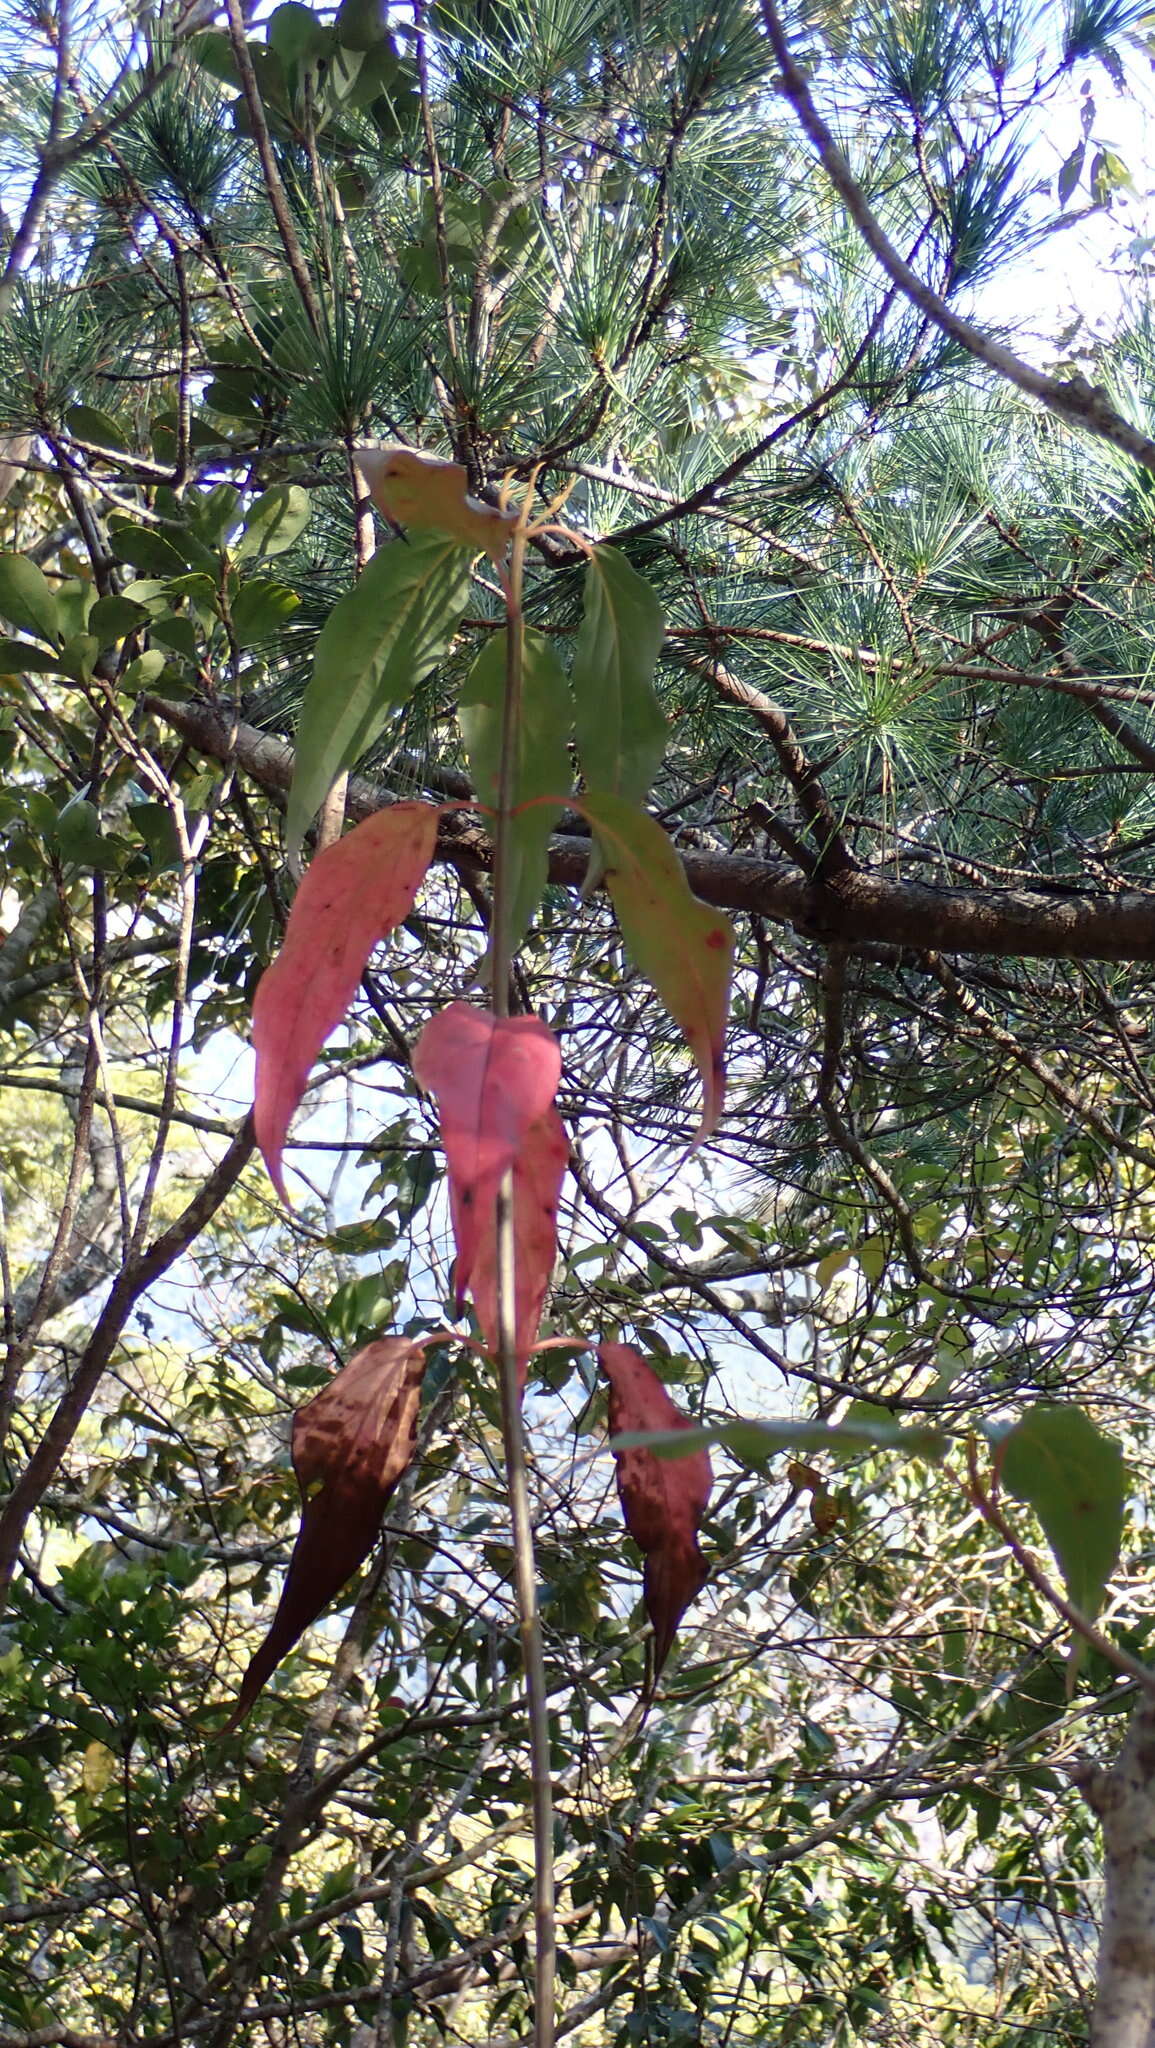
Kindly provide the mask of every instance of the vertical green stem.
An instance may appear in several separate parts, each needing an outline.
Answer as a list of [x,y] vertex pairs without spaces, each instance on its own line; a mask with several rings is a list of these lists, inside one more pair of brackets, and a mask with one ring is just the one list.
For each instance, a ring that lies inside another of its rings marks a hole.
[[[556,1951],[552,1791],[547,1699],[517,1355],[514,1190],[512,1170],[503,1177],[497,1199],[497,1319],[503,1441],[512,1528],[515,1585],[526,1692],[530,1744],[534,1851],[535,1957],[533,2048],[553,2048]],[[515,799],[523,671],[523,623],[521,605],[525,544],[524,531],[518,529],[512,545],[507,604],[507,657],[496,830],[491,940],[492,1006],[496,1017],[508,1016],[511,959],[508,867],[510,818]]]

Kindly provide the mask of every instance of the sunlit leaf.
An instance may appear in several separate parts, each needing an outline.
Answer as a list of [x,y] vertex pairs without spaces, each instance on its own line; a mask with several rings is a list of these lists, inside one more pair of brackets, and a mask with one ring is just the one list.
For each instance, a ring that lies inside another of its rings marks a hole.
[[1101,1608],[1107,1582],[1118,1560],[1124,1518],[1125,1472],[1120,1445],[1100,1431],[1079,1406],[1067,1403],[1032,1407],[998,1442],[997,1467],[1002,1488],[1034,1510],[1060,1568],[1069,1600],[1092,1621]]
[[450,1183],[450,1201],[456,1246],[455,1291],[459,1305],[465,1296],[503,1174],[514,1164],[530,1130],[551,1108],[561,1072],[561,1049],[545,1024],[535,1017],[497,1018],[491,1013],[457,1001],[430,1019],[413,1051],[413,1072],[421,1087],[436,1097]]
[[704,1584],[709,1573],[698,1544],[698,1532],[710,1498],[712,1474],[708,1451],[698,1446],[678,1460],[663,1461],[635,1438],[638,1431],[677,1432],[693,1428],[677,1408],[657,1374],[635,1348],[618,1342],[599,1345],[598,1357],[609,1384],[609,1426],[617,1470],[617,1484],[627,1528],[644,1555],[644,1602],[654,1631],[652,1682],[660,1675],[683,1615]]
[[311,507],[308,493],[299,485],[278,485],[265,492],[252,506],[246,518],[244,529],[232,551],[236,560],[256,555],[269,556],[281,553],[297,539],[308,524]]
[[498,562],[506,551],[517,512],[491,506],[469,495],[467,470],[463,466],[413,448],[396,445],[376,449],[361,445],[353,451],[374,503],[389,519],[406,528],[443,534],[476,552],[482,550]]
[[468,556],[462,548],[442,538],[420,537],[411,543],[395,542],[378,549],[355,585],[334,606],[318,639],[312,675],[302,705],[293,778],[286,815],[286,843],[294,851],[336,776],[355,762],[379,734],[390,714],[407,701],[417,683],[437,665],[449,647],[468,594]]
[[682,1031],[703,1080],[704,1101],[698,1139],[714,1131],[721,1113],[725,1087],[723,1045],[735,943],[733,928],[726,916],[693,897],[677,854],[663,828],[633,803],[598,789],[574,800],[593,826],[604,859],[605,877],[625,943],[634,963],[653,986]]
[[281,1154],[289,1124],[304,1092],[310,1069],[325,1039],[345,1015],[374,946],[408,915],[433,853],[440,814],[436,806],[412,800],[377,812],[313,860],[294,898],[281,951],[260,981],[254,1002],[252,1035],[256,1054],[255,1132],[275,1187],[286,1201]]
[[[524,636],[518,755],[513,800],[524,807],[530,799],[568,791],[572,778],[567,745],[570,729],[570,699],[565,675],[545,637],[529,630]],[[459,700],[459,717],[474,785],[484,803],[498,805],[508,635],[503,631],[492,638],[470,672]],[[549,837],[562,807],[536,803],[515,813],[508,826],[508,933],[511,950],[519,945],[539,905],[547,877]]]

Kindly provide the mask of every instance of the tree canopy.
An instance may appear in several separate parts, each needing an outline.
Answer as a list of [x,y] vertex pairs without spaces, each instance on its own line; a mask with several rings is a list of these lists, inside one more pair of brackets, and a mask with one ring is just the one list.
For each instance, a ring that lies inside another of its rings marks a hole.
[[[1155,1849],[1149,1568],[1155,930],[1155,343],[1140,233],[1117,320],[1038,339],[1021,282],[1025,257],[1127,208],[1134,176],[1095,101],[1132,91],[1151,54],[1151,10],[1127,0],[807,0],[582,0],[84,7],[46,0],[5,29],[0,337],[0,1197],[0,1682],[1,2048],[474,2042],[896,2044],[1150,2046],[1155,2037],[1148,1861]],[[539,1190],[569,1152],[539,1303],[501,1281],[501,1219],[475,1243],[472,1307],[459,1298],[463,1206],[513,1170],[463,1177],[448,1097],[472,1073],[463,1006],[508,1048],[533,1017],[564,1062],[525,1180]],[[309,1465],[339,1371],[384,1344],[396,1457],[363,1532],[350,1469]],[[252,1004],[296,914],[296,994],[329,1033],[297,1121],[293,1033],[270,1055],[281,1098],[253,1132]],[[303,1509],[310,1543],[343,1559],[293,1643],[237,1697],[277,1610]],[[543,1778],[556,1885],[557,1993],[541,1993]],[[702,950],[734,928],[724,1102],[712,1037],[723,981]],[[374,862],[349,868],[338,909],[307,880],[371,825]],[[540,1617],[532,1652],[515,1482],[524,1448]],[[660,1582],[680,1516],[709,1576]],[[527,1373],[524,1440],[500,1374]]]

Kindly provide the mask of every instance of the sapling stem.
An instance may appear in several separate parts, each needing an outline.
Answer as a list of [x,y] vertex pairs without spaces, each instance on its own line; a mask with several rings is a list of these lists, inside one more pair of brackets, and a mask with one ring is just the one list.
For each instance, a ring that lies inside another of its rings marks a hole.
[[[496,1209],[498,1355],[506,1480],[511,1516],[515,1589],[524,1672],[530,1747],[534,1852],[534,1911],[535,1919],[533,2048],[553,2048],[556,1948],[552,1791],[547,1700],[517,1353],[514,1183],[512,1169],[501,1180]],[[508,1016],[511,960],[509,833],[516,790],[523,669],[523,623],[521,605],[526,535],[524,517],[514,532],[508,576],[506,684],[503,709],[495,847],[490,959],[493,1012],[499,1017]]]

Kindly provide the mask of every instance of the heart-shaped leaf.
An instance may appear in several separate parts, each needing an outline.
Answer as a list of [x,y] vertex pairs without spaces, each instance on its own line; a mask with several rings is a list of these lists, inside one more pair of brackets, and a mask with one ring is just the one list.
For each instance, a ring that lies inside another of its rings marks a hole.
[[716,1128],[726,1090],[723,1045],[735,944],[734,930],[726,916],[692,896],[678,855],[659,824],[633,803],[603,791],[591,791],[574,801],[593,826],[604,860],[605,878],[627,949],[636,966],[651,983],[683,1033],[702,1078],[704,1098],[698,1141]]
[[430,1019],[413,1051],[413,1071],[421,1087],[436,1098],[450,1182],[450,1202],[457,1252],[455,1288],[459,1305],[471,1280],[483,1233],[489,1226],[500,1180],[515,1163],[530,1130],[551,1108],[561,1072],[561,1050],[547,1026],[535,1017],[495,1018],[493,1014],[457,1001]]
[[440,813],[436,806],[411,800],[377,812],[313,860],[294,899],[281,952],[261,979],[254,1002],[252,1035],[256,1054],[255,1131],[269,1173],[282,1199],[288,1201],[283,1179],[282,1152],[289,1124],[303,1094],[313,1062],[332,1029],[344,1018],[374,946],[408,915],[432,857]]
[[627,1528],[645,1556],[643,1590],[646,1609],[653,1628],[652,1688],[665,1664],[681,1618],[706,1581],[708,1570],[698,1544],[698,1532],[709,1502],[713,1476],[708,1452],[701,1447],[676,1460],[661,1460],[645,1445],[618,1443],[624,1433],[655,1430],[670,1432],[691,1428],[651,1366],[635,1348],[618,1342],[599,1345],[598,1357],[609,1384],[609,1424],[619,1492]]
[[242,1721],[273,1670],[367,1557],[377,1537],[389,1498],[412,1459],[426,1348],[443,1337],[441,1333],[419,1338],[383,1338],[360,1351],[316,1397],[295,1414],[292,1436],[292,1460],[302,1499],[301,1525],[273,1623],[247,1670],[226,1733]]

